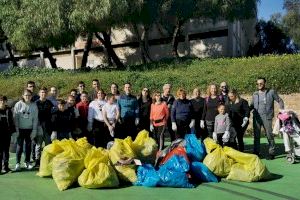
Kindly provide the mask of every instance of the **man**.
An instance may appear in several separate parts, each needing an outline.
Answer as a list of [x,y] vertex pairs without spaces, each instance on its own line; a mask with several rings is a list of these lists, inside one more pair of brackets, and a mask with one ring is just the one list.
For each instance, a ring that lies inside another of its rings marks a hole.
[[36,160],[35,167],[38,167],[40,164],[41,153],[42,147],[43,142],[47,145],[51,143],[50,137],[51,135],[51,120],[52,110],[54,106],[52,102],[51,101],[47,99],[47,88],[44,87],[40,89],[39,94],[40,98],[36,102],[38,109],[39,126],[39,130],[41,130],[41,133],[37,134],[35,141],[36,144],[35,147]]
[[34,81],[28,81],[27,84],[26,89],[27,89],[32,92],[32,102],[34,102],[39,99],[39,97],[36,93],[35,95],[35,90],[36,86]]
[[228,101],[228,96],[229,88],[226,82],[222,82],[220,85],[220,91],[221,91],[220,95],[222,98],[223,102],[227,103]]
[[70,94],[67,98],[66,109],[69,109],[72,114],[73,112],[74,117],[73,122],[74,127],[73,127],[71,135],[72,135],[72,138],[76,140],[77,139],[80,137],[81,131],[78,125],[79,124],[78,120],[80,115],[79,112],[80,111],[76,108],[76,104],[75,97],[71,95]]
[[80,97],[83,91],[85,91],[85,83],[83,81],[79,81],[78,84],[77,90],[78,90],[77,94],[75,98],[76,103],[80,102]]
[[260,151],[260,141],[261,127],[263,127],[266,133],[269,145],[269,150],[268,154],[267,159],[274,159],[275,153],[275,144],[272,127],[272,120],[274,116],[274,100],[279,104],[280,109],[284,109],[284,101],[280,98],[275,90],[266,88],[266,78],[257,78],[257,89],[259,90],[253,93],[252,100],[250,107],[251,111],[253,108],[253,119],[254,141],[254,153],[259,155]]
[[[171,84],[164,84],[163,89],[162,97],[162,101],[164,101],[167,105],[169,109],[169,113],[171,113],[171,110],[173,103],[175,99],[173,95],[171,93],[171,88],[172,88]],[[169,116],[167,123],[167,128],[172,142],[173,141],[175,140],[175,133],[172,129],[172,124],[171,119]]]
[[124,83],[124,93],[126,94],[121,95],[118,101],[119,111],[120,109],[121,124],[122,128],[120,133],[115,133],[118,135],[114,137],[121,138],[126,138],[127,136],[131,136],[133,140],[135,139],[137,132],[137,126],[139,123],[139,117],[138,119],[139,113],[138,102],[136,97],[131,94],[131,85],[130,83],[126,83],[125,85]]
[[57,103],[58,105],[57,101],[58,91],[56,87],[52,87],[50,88],[49,97],[46,98],[51,101],[51,103],[55,106],[53,107],[57,108]]
[[100,83],[98,79],[94,79],[92,82],[92,90],[89,94],[89,101],[93,101],[96,97],[97,99],[97,94],[100,89]]

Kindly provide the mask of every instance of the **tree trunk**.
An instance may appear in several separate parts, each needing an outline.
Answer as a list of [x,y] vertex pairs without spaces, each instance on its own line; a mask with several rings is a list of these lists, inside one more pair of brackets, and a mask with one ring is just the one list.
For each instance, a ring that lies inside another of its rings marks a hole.
[[146,64],[147,63],[147,59],[145,51],[143,45],[144,47],[143,40],[141,38],[138,28],[136,23],[133,23],[133,27],[137,38],[138,40],[141,56],[143,64]]
[[13,67],[17,67],[18,65],[16,61],[13,53],[12,52],[11,45],[8,41],[6,44],[7,52],[8,50],[10,57],[11,62],[12,60]]
[[43,52],[45,57],[48,58],[49,62],[50,62],[51,66],[53,69],[57,69],[56,60],[52,55],[50,51],[49,52],[49,48],[45,47],[46,48],[42,48],[41,51]]
[[178,39],[179,34],[182,24],[179,20],[178,20],[175,27],[172,38],[172,54],[175,58],[179,58],[178,50],[179,38]]
[[145,29],[144,35],[143,46],[146,57],[148,60],[148,61],[152,62],[153,60],[151,58],[149,50],[149,33],[150,27],[146,26],[144,26],[144,31]]
[[92,33],[88,33],[88,36],[87,41],[85,45],[84,51],[82,59],[81,68],[86,68],[86,66],[87,62],[90,49],[91,49],[92,43],[93,34]]
[[102,42],[106,49],[108,54],[108,59],[110,59],[111,58],[116,65],[118,69],[122,69],[125,68],[124,64],[122,63],[112,47],[110,39],[110,35],[106,32],[105,31],[101,32],[103,36],[103,38],[97,33],[95,33],[96,38]]

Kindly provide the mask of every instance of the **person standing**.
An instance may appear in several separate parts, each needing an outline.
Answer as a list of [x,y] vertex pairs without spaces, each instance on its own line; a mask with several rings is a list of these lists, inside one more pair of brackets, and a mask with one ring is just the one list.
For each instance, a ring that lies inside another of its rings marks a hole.
[[[171,109],[173,104],[175,100],[175,98],[171,93],[172,85],[170,84],[164,84],[163,88],[162,101],[164,101],[167,105],[169,109],[169,113],[171,113]],[[175,138],[175,133],[172,129],[172,126],[171,117],[169,117],[167,123],[167,129],[170,136],[171,141],[174,141],[176,137]]]
[[149,121],[150,115],[150,110],[152,102],[150,95],[149,89],[144,87],[138,99],[139,111],[139,118],[140,120],[139,127],[138,127],[140,131],[146,129],[144,130],[151,131],[149,130],[150,124],[150,119]]
[[222,82],[220,85],[220,96],[221,96],[224,103],[226,104],[228,101],[228,96],[229,88],[226,82]]
[[31,91],[32,95],[31,101],[35,102],[35,101],[39,99],[39,96],[36,94],[35,93],[36,85],[34,81],[28,81],[26,87],[27,90]]
[[20,166],[22,151],[23,153],[23,146],[25,140],[25,168],[28,169],[32,169],[33,167],[30,163],[31,145],[31,141],[35,138],[37,133],[38,119],[38,109],[35,103],[31,101],[32,99],[32,92],[26,89],[23,93],[23,98],[15,104],[14,109],[14,118],[16,130],[17,140],[16,162],[15,171],[20,171],[21,169],[21,164]]
[[51,101],[51,102],[55,108],[56,110],[57,108],[57,103],[58,105],[57,100],[58,92],[56,87],[51,87],[50,89],[49,96],[46,98]]
[[243,152],[244,150],[244,144],[243,139],[244,135],[249,123],[250,110],[249,108],[248,101],[240,97],[237,91],[238,90],[233,89],[228,91],[228,98],[229,100],[226,105],[227,111],[231,120],[232,124],[232,126],[235,130],[237,134],[238,148],[239,151]]
[[40,163],[40,162],[42,147],[43,142],[47,145],[51,143],[51,138],[50,140],[51,132],[51,119],[52,111],[54,106],[51,101],[47,99],[47,88],[44,87],[40,89],[39,93],[40,99],[36,101],[36,104],[38,109],[39,127],[42,131],[42,133],[38,134],[35,140],[36,146],[35,144],[35,149],[36,161],[35,166],[38,167]]
[[111,88],[111,94],[113,94],[116,100],[118,100],[120,96],[119,88],[117,84],[116,83],[112,83],[111,86],[110,90]]
[[81,101],[80,98],[80,97],[83,91],[84,93],[85,89],[85,83],[83,81],[79,81],[78,83],[77,92],[75,99],[76,103],[79,103]]
[[250,109],[253,110],[253,119],[254,141],[254,153],[259,155],[260,151],[260,143],[261,127],[263,127],[266,133],[269,145],[269,147],[267,159],[273,160],[275,156],[275,142],[273,134],[272,125],[272,120],[274,116],[274,101],[278,102],[280,110],[284,109],[284,103],[275,90],[266,88],[266,79],[261,77],[257,79],[257,89],[259,90],[253,93],[252,100],[250,105]]
[[78,119],[80,115],[78,109],[76,107],[76,101],[74,96],[73,95],[69,95],[67,98],[66,107],[66,109],[69,109],[71,113],[73,113],[74,118],[72,123],[74,124],[73,129],[71,135],[72,133],[72,138],[75,140],[77,140],[79,137],[81,133],[81,131],[78,125],[79,124]]
[[80,97],[81,101],[80,102],[76,104],[76,108],[77,108],[79,112],[79,116],[78,120],[79,124],[78,125],[81,131],[81,135],[78,137],[89,137],[88,133],[87,135],[88,116],[89,104],[88,95],[86,91],[82,92]]
[[171,113],[172,129],[176,134],[176,139],[180,138],[184,138],[185,135],[190,133],[192,128],[194,128],[195,124],[195,119],[193,119],[194,114],[193,113],[193,108],[191,102],[186,97],[186,91],[182,89],[177,90],[177,95],[178,99],[175,100],[172,107]]
[[92,101],[96,99],[97,98],[97,94],[100,89],[100,83],[98,79],[93,79],[92,82],[92,88],[91,93],[90,91],[88,98],[89,96],[89,101]]
[[[11,108],[6,105],[7,101],[7,97],[5,96],[0,95],[0,128],[1,132],[0,147],[0,174],[3,173],[7,173],[12,170],[9,167],[9,150],[11,138],[11,135],[14,131],[14,127],[13,116]],[[3,162],[3,167],[2,165]]]
[[213,136],[214,141],[216,142],[222,146],[230,146],[230,133],[231,121],[228,114],[225,109],[225,105],[221,104],[219,105],[218,106],[218,110],[219,114],[215,117],[214,129]]
[[194,116],[193,117],[195,120],[195,133],[198,139],[199,138],[204,139],[205,134],[204,133],[205,130],[200,127],[200,122],[203,112],[205,104],[205,99],[200,96],[201,95],[200,90],[199,88],[195,88],[193,91],[193,97],[191,100],[191,101],[193,108],[193,112]]
[[138,102],[136,98],[136,97],[131,94],[131,84],[129,83],[125,83],[124,86],[124,94],[120,96],[119,101],[118,99],[118,104],[120,112],[122,132],[121,130],[120,133],[115,136],[117,138],[121,138],[122,139],[128,137],[126,136],[131,136],[133,140],[134,140],[137,134],[137,128],[136,128],[139,124],[139,111]]

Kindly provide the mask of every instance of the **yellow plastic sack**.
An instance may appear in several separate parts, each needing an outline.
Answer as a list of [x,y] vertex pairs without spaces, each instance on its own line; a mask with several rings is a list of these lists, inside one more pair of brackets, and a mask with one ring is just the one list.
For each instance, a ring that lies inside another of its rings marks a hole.
[[57,155],[64,151],[63,150],[60,145],[60,141],[56,140],[52,142],[53,143],[46,146],[45,146],[42,152],[40,163],[39,171],[37,174],[38,176],[43,177],[51,176],[52,174],[52,172],[53,158]]
[[76,144],[81,147],[87,151],[91,149],[93,147],[88,141],[86,137],[82,137],[84,138],[81,138],[77,140],[76,139]]
[[117,174],[120,180],[125,181],[123,182],[128,182],[133,183],[137,181],[136,168],[138,168],[134,165],[117,165],[115,166],[114,166],[117,172]]
[[239,181],[252,182],[268,179],[270,175],[269,171],[259,158],[257,155],[240,152],[236,150],[229,147],[224,147],[224,151],[227,156],[233,159],[237,163],[233,165],[229,174],[227,177],[228,180],[235,180]]
[[135,158],[136,156],[132,148],[132,142],[131,137],[127,137],[127,138],[123,140],[121,139],[115,139],[113,145],[109,151],[109,157],[112,163],[113,164],[119,163],[117,162],[120,160],[125,160],[129,158]]
[[203,143],[204,143],[206,150],[207,153],[210,153],[211,152],[218,147],[222,148],[221,147],[219,144],[218,144],[212,139],[208,137],[205,139],[204,139]]
[[85,169],[79,177],[78,180],[79,185],[86,188],[101,188],[116,187],[119,185],[119,181],[116,173],[112,166],[110,164],[109,158],[108,151],[102,148],[99,148],[93,147],[88,153],[84,161],[86,169]]
[[140,131],[133,143],[133,150],[134,150],[136,154],[138,159],[139,159],[143,162],[154,163],[155,161],[156,155],[158,148],[158,146],[156,142],[153,138],[149,137],[149,132],[145,130],[141,131]]
[[218,145],[213,151],[206,156],[203,162],[214,174],[220,177],[226,177],[229,173],[233,164],[234,164],[234,161],[225,154],[221,146]]
[[58,189],[61,191],[65,190],[71,186],[78,178],[84,169],[84,158],[86,154],[87,150],[83,148],[76,144],[76,142],[72,139],[68,140],[63,140],[63,145],[62,147],[65,151],[58,155],[53,159],[53,163],[52,176],[57,185]]

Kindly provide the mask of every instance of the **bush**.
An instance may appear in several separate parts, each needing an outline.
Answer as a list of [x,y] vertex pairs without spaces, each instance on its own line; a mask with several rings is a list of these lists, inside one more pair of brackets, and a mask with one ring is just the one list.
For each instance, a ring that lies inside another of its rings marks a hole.
[[102,70],[97,69],[93,70],[82,70],[78,71],[57,69],[35,68],[17,68],[10,71],[0,73],[1,84],[0,86],[1,94],[4,94],[11,98],[18,98],[28,79],[36,82],[37,87],[46,86],[46,87],[57,86],[59,90],[60,96],[64,97],[72,88],[76,88],[78,81],[83,80],[86,84],[88,92],[91,86],[91,80],[95,78],[99,79],[102,87],[105,91],[109,92],[110,85],[113,81],[119,84],[121,90],[124,83],[128,81],[133,84],[133,91],[136,95],[144,87],[148,87],[151,91],[156,90],[161,90],[164,83],[169,83],[173,84],[173,94],[180,87],[185,88],[190,94],[194,87],[200,87],[204,93],[209,83],[219,83],[226,80],[230,86],[237,89],[242,93],[246,93],[251,94],[255,89],[255,82],[257,77],[262,76],[267,78],[268,86],[276,89],[281,93],[290,93],[299,92],[300,84],[300,55],[288,55],[278,56],[272,55],[248,58],[222,58],[214,59],[210,58],[202,59],[190,59],[190,58],[175,60],[166,60],[145,65],[130,66],[125,70],[106,69]]

